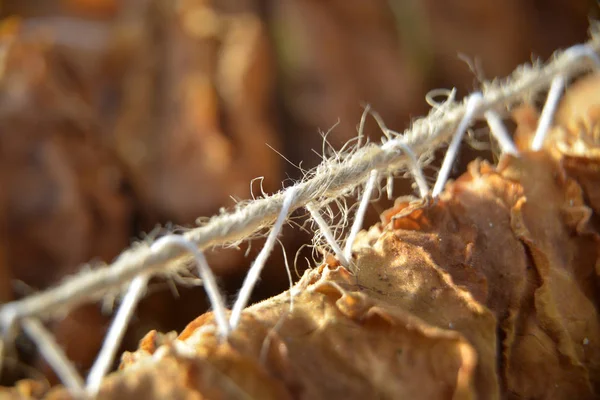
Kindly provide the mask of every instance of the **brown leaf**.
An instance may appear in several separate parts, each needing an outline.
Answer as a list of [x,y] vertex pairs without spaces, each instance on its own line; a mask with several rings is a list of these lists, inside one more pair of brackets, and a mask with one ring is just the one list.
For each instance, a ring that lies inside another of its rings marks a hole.
[[[371,298],[360,291],[353,276],[341,268],[331,270],[324,266],[316,270],[308,271],[294,289],[297,294],[293,311],[289,311],[289,293],[285,293],[247,309],[238,328],[226,343],[221,343],[215,336],[212,313],[206,314],[191,323],[176,340],[156,348],[146,346],[137,352],[145,354],[136,357],[126,356],[121,372],[114,374],[104,385],[102,395],[106,396],[125,391],[131,396],[147,395],[154,399],[140,381],[149,375],[158,386],[166,378],[165,387],[170,388],[173,381],[186,377],[186,387],[207,398],[254,398],[269,399],[302,398],[306,399],[355,398],[441,398],[472,399],[473,372],[476,362],[474,351],[459,333],[434,327],[398,307]],[[164,365],[166,370],[178,368],[177,378],[162,373]],[[182,389],[172,387],[173,394]]]
[[[600,327],[596,309],[598,302],[595,266],[599,257],[598,235],[590,225],[591,210],[586,203],[580,186],[566,175],[560,164],[545,153],[523,153],[520,158],[504,157],[497,168],[481,162],[473,162],[466,173],[448,187],[437,203],[418,207],[401,200],[383,219],[384,225],[372,228],[355,243],[359,284],[369,295],[400,306],[432,324],[445,328],[450,324],[470,341],[478,352],[479,360],[475,383],[480,395],[493,396],[501,388],[503,393],[527,398],[546,396],[592,398],[598,389],[598,365]],[[549,375],[554,385],[547,385]],[[391,223],[395,213],[400,217]]]

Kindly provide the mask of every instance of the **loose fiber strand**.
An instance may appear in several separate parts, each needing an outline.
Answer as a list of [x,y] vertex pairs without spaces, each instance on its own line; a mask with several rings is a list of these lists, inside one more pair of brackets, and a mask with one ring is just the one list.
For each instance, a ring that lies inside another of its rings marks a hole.
[[316,210],[313,203],[308,203],[305,207],[310,213],[312,218],[317,224],[327,242],[333,251],[339,262],[345,267],[349,268],[349,262],[346,258],[340,246],[337,242],[327,224],[317,209]]
[[103,379],[110,369],[134,311],[146,288],[150,275],[144,274],[138,276],[132,281],[114,318],[109,329],[100,351],[88,375],[86,383],[86,392],[92,397],[96,396],[99,390]]
[[64,352],[56,342],[49,331],[45,328],[41,322],[34,318],[24,318],[21,322],[23,328],[27,335],[36,345],[39,351],[57,375],[60,380],[74,398],[81,398],[85,396],[85,393],[83,380],[72,363],[67,357]]
[[344,251],[344,257],[348,262],[352,257],[352,246],[355,239],[362,227],[365,214],[373,191],[378,178],[378,173],[376,170],[372,170],[368,181],[367,182],[359,207],[356,212],[354,221],[349,234],[346,240]]
[[487,122],[490,128],[490,132],[498,142],[503,153],[508,154],[514,155],[518,155],[519,153],[510,137],[510,136],[504,124],[498,114],[491,110],[484,113]]
[[276,240],[287,217],[292,204],[296,196],[297,190],[294,186],[287,190],[279,215],[263,247],[259,253],[247,274],[241,287],[240,292],[233,306],[230,318],[230,325],[232,330],[236,328],[239,323],[243,309],[247,306],[252,292],[259,278],[266,261],[272,250],[275,244]]
[[459,124],[448,148],[432,192],[432,197],[437,197],[442,191],[448,179],[451,168],[457,155],[459,146],[466,130],[473,119],[480,106],[483,101],[482,93],[478,92],[470,95],[467,101],[466,110]]
[[202,280],[205,289],[214,312],[215,318],[218,326],[218,330],[220,337],[224,338],[228,336],[231,330],[223,297],[219,289],[216,279],[209,266],[205,256],[196,246],[192,241],[181,235],[168,235],[161,238],[154,243],[151,248],[153,252],[159,253],[163,252],[166,248],[175,246],[185,249],[194,255],[199,276]]
[[552,123],[553,117],[560,101],[561,95],[565,87],[566,81],[564,76],[558,75],[553,80],[544,106],[538,124],[531,146],[531,150],[536,151],[541,150],[546,137]]

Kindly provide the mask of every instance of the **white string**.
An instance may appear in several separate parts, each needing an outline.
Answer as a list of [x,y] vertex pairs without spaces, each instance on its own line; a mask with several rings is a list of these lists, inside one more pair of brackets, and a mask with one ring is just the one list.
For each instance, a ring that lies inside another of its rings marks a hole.
[[595,65],[597,68],[600,67],[600,58],[593,47],[588,43],[582,44],[575,45],[567,49],[563,52],[563,56],[567,59],[569,59],[574,62],[577,62],[579,59],[586,58],[590,59]]
[[340,246],[334,237],[329,227],[323,218],[318,210],[314,207],[313,203],[308,203],[305,207],[310,213],[312,218],[317,224],[327,242],[334,252],[338,260],[344,267],[349,268],[350,265],[348,260],[345,256]]
[[[429,193],[429,188],[423,173],[416,156],[409,146],[408,146],[400,140],[397,146],[401,148],[404,153],[409,157],[410,162],[410,166],[411,172],[419,190],[420,197],[425,198]],[[385,148],[388,142],[381,147]]]
[[221,338],[227,338],[231,329],[227,316],[227,309],[217,283],[214,275],[204,255],[196,246],[192,241],[181,235],[167,235],[157,240],[151,247],[151,251],[158,254],[164,252],[166,248],[176,246],[183,248],[193,254],[195,259],[199,275],[202,280],[214,313],[218,328],[218,333]]
[[265,243],[248,272],[241,287],[240,292],[233,306],[229,322],[232,330],[236,328],[240,321],[242,312],[248,303],[252,292],[259,278],[266,261],[272,250],[275,244],[284,222],[287,217],[297,192],[297,188],[291,187],[287,192],[279,215]]
[[371,107],[368,103],[365,107],[361,116],[358,132],[357,147],[359,147],[362,145],[362,141],[364,136],[364,129],[367,115],[371,112]]
[[28,336],[36,345],[43,357],[52,368],[60,380],[74,398],[80,398],[85,397],[85,393],[83,380],[73,365],[45,327],[36,318],[23,318],[20,322],[24,330]]
[[286,272],[288,277],[289,286],[290,300],[290,304],[289,311],[292,312],[294,308],[294,297],[293,284],[293,279],[290,266],[288,261],[287,252],[283,243],[280,239],[276,239],[279,244],[282,250]]
[[86,392],[92,397],[96,396],[100,388],[103,379],[108,372],[113,362],[134,311],[146,288],[150,275],[144,274],[135,278],[131,283],[116,314],[103,343],[100,351],[87,377]]
[[[418,188],[421,198],[426,197],[429,192],[429,188],[419,164],[417,157],[408,145],[402,141],[399,133],[391,130],[387,127],[379,114],[375,112],[371,112],[373,117],[386,137],[390,138],[395,135],[398,139],[394,141],[389,141],[383,144],[382,148],[385,149],[392,143],[396,146],[400,147],[409,158],[410,162],[409,166]],[[388,199],[390,195],[391,190],[388,190]],[[389,185],[389,177],[388,179],[387,185]]]
[[490,127],[490,131],[499,143],[501,150],[504,154],[518,155],[519,153],[510,137],[510,136],[504,124],[499,116],[494,111],[490,110],[484,113],[484,115],[488,124]]
[[344,256],[347,261],[352,260],[352,246],[357,235],[362,228],[363,222],[371,196],[378,178],[378,171],[372,170],[368,181],[367,182],[360,204],[355,215],[355,219],[351,228],[351,230],[346,240],[344,251]]
[[387,196],[388,200],[393,200],[393,194],[394,182],[394,178],[391,174],[387,176],[386,187]]
[[553,79],[545,104],[541,114],[531,147],[532,151],[539,151],[542,147],[553,120],[554,115],[560,101],[561,95],[566,83],[565,76],[559,75]]
[[452,166],[457,155],[459,146],[466,130],[473,119],[481,104],[483,99],[482,95],[479,91],[470,95],[467,101],[466,109],[465,113],[456,130],[447,151],[431,195],[435,198],[441,193],[446,183]]

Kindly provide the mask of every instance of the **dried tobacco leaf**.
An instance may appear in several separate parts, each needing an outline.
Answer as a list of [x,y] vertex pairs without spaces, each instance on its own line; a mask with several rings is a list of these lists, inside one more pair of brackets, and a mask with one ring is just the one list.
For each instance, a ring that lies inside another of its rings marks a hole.
[[[155,335],[149,337],[137,352],[125,356],[121,372],[111,377],[105,387],[106,395],[128,383],[128,375],[153,374],[166,357],[181,364],[195,391],[209,398],[229,397],[310,398],[394,397],[427,398],[467,397],[490,398],[595,398],[600,380],[600,334],[594,278],[599,253],[598,235],[589,225],[590,210],[578,185],[548,153],[523,153],[520,158],[504,157],[498,167],[475,161],[461,178],[450,184],[437,202],[408,202],[402,198],[395,209],[384,214],[382,223],[361,234],[354,247],[357,272],[354,276],[341,267],[332,270],[325,266],[307,273],[292,291],[296,294],[294,310],[289,312],[289,291],[247,309],[241,326],[226,344],[216,341],[210,313],[198,318],[174,341],[157,340]],[[443,377],[444,386],[434,386]]]
[[22,379],[16,383],[13,387],[4,387],[0,386],[0,397],[10,399],[12,398],[19,399],[42,398],[48,391],[48,383],[41,380],[27,379]]
[[569,176],[573,177],[583,188],[590,205],[596,213],[600,213],[600,188],[598,184],[600,177],[600,96],[598,95],[600,87],[600,74],[595,73],[577,81],[569,89],[562,100],[555,119],[556,128],[552,131],[546,147],[556,149]]
[[[325,265],[318,269],[307,272],[295,287],[294,309],[290,311],[289,292],[248,308],[238,329],[227,342],[221,344],[215,336],[212,313],[205,314],[194,321],[174,340],[152,334],[145,339],[137,352],[125,354],[121,370],[108,378],[102,388],[101,397],[122,398],[145,396],[152,398],[183,396],[187,398],[246,398],[279,399],[293,398],[320,399],[406,398],[423,399],[440,398],[473,399],[473,374],[476,363],[475,352],[462,335],[453,331],[436,328],[402,309],[374,299],[362,293],[353,276],[341,267],[333,270]],[[48,398],[62,398],[66,394],[58,389]]]
[[[572,396],[585,399],[598,393],[600,378],[600,326],[597,307],[597,288],[594,282],[595,267],[599,259],[598,233],[590,231],[587,224],[591,211],[583,201],[582,192],[574,181],[564,175],[564,171],[547,156],[542,153],[516,159],[512,167],[506,167],[502,174],[519,180],[524,188],[525,200],[515,204],[512,210],[513,231],[526,246],[531,265],[536,273],[532,278],[537,282],[531,303],[534,313],[523,327],[527,333],[533,327],[537,332],[532,336],[523,338],[523,351],[515,353],[516,357],[511,367],[519,370],[514,372],[525,389],[557,397]],[[537,388],[532,375],[526,380],[523,372],[527,367],[527,361],[532,362],[545,377],[537,376]],[[554,387],[547,385],[547,379],[551,376]],[[536,345],[540,354],[532,356]],[[543,344],[552,344],[551,349]]]
[[[412,211],[394,222],[390,212],[384,218],[385,229],[377,225],[357,241],[358,282],[371,296],[402,307],[438,327],[451,327],[459,331],[474,345],[479,357],[476,385],[481,396],[494,396],[496,376],[500,380],[503,396],[557,398],[593,398],[598,393],[600,357],[600,326],[597,309],[597,288],[594,277],[599,257],[598,235],[589,225],[591,210],[584,200],[582,191],[575,181],[566,176],[560,165],[546,154],[524,154],[518,159],[505,157],[496,169],[485,163],[473,162],[467,173],[450,185],[437,204]],[[548,386],[548,376],[554,384]]]

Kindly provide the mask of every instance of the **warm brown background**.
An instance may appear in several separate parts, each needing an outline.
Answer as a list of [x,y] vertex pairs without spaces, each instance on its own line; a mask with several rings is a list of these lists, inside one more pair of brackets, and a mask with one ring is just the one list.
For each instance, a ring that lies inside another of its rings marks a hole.
[[[89,260],[99,265],[112,259],[143,232],[151,232],[156,225],[193,226],[198,216],[210,216],[235,198],[248,199],[251,179],[264,175],[263,190],[271,193],[302,174],[264,143],[280,151],[293,163],[307,169],[318,163],[323,141],[319,133],[340,122],[327,138],[336,149],[355,135],[362,104],[370,103],[392,129],[402,130],[428,109],[423,97],[432,88],[457,86],[461,95],[477,87],[478,79],[504,76],[533,55],[546,59],[553,50],[586,40],[588,20],[599,12],[596,2],[585,0],[518,1],[314,0],[213,0],[71,0],[55,1],[2,1],[0,102],[0,301],[9,301],[54,284]],[[165,282],[157,282],[138,312],[126,345],[130,348],[148,329],[178,330],[207,308],[201,288],[178,288],[179,298]],[[98,305],[88,305],[53,324],[53,329],[71,357],[84,370],[89,366],[102,339],[109,316],[101,313]],[[251,259],[241,251],[226,251],[211,256],[211,264],[233,296]],[[257,298],[280,292],[287,283],[278,252],[259,289]],[[23,361],[48,372],[24,338],[19,339],[19,353]],[[308,237],[295,231],[284,236],[290,259]],[[23,363],[10,362],[6,380],[32,375]],[[371,138],[380,137],[372,123],[366,127]],[[459,53],[471,59],[475,72],[470,69]],[[260,182],[254,182],[254,194],[260,194]],[[408,182],[397,193],[410,193]]]

